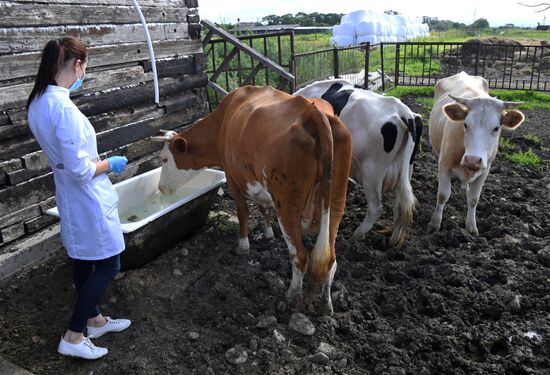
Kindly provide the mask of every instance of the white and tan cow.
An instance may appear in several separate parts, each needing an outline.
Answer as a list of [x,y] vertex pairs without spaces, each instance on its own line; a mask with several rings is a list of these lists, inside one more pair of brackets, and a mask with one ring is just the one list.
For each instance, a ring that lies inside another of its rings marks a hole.
[[[292,300],[300,297],[302,292],[302,281],[306,269],[314,285],[322,284],[321,296],[326,308],[332,312],[330,287],[336,270],[335,239],[344,210],[351,155],[351,138],[348,130],[336,116],[330,115],[332,108],[324,101],[311,101],[301,97],[295,97],[270,87],[245,86],[237,89],[228,94],[214,111],[180,134],[169,133],[154,139],[169,142],[169,151],[163,154],[164,162],[159,189],[166,193],[174,191],[180,183],[176,169],[195,170],[205,167],[219,166],[224,169],[231,194],[235,202],[240,226],[239,249],[249,250],[248,230],[249,210],[247,199],[259,205],[266,222],[265,236],[273,237],[268,211],[274,210],[289,251],[293,273],[287,297]],[[313,249],[309,255],[302,240],[302,234],[316,234],[317,238]]]
[[505,110],[522,104],[515,102],[506,102],[489,96],[488,82],[483,78],[462,72],[438,81],[435,86],[435,99],[429,121],[429,131],[430,141],[435,151],[439,154],[438,169],[438,186],[437,203],[428,228],[432,232],[440,229],[444,206],[450,196],[452,175],[458,176],[465,190],[468,208],[465,224],[468,231],[477,236],[476,209],[483,184],[489,172],[491,164],[496,157],[501,129],[516,129],[524,120],[524,115],[518,110]]
[[351,240],[360,240],[369,231],[379,218],[382,212],[382,195],[389,191],[394,191],[394,228],[389,242],[390,246],[401,247],[405,241],[413,216],[415,201],[410,182],[415,154],[417,150],[423,126],[420,115],[414,113],[397,98],[377,94],[371,91],[356,87],[345,79],[336,79],[316,82],[299,90],[294,94],[310,98],[322,98],[331,103],[334,110],[352,134],[352,148],[353,156],[350,177],[357,181],[363,186],[368,204],[367,213],[362,223],[354,232]]

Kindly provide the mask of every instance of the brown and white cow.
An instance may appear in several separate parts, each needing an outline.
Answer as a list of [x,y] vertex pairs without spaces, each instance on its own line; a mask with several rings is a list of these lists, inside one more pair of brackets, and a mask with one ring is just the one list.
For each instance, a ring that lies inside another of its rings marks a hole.
[[429,231],[436,231],[440,228],[444,206],[451,194],[451,178],[453,174],[458,176],[465,189],[468,208],[465,224],[468,231],[477,236],[476,209],[483,184],[489,172],[491,164],[496,157],[499,139],[502,128],[515,129],[524,121],[524,115],[518,110],[504,110],[522,104],[515,102],[506,102],[489,96],[488,82],[483,78],[462,72],[438,81],[435,86],[435,101],[429,118],[429,131],[430,141],[435,151],[439,154],[438,171],[438,185],[437,204],[429,225]]
[[[246,201],[251,200],[259,205],[266,222],[266,237],[273,236],[268,211],[273,208],[289,250],[293,274],[287,297],[292,300],[301,296],[303,276],[307,269],[314,286],[322,282],[322,300],[332,314],[330,288],[336,268],[335,240],[339,224],[344,212],[348,176],[351,159],[351,138],[348,131],[338,118],[318,109],[317,104],[330,112],[333,108],[322,100],[315,104],[301,97],[295,97],[270,87],[245,86],[237,89],[228,94],[214,111],[180,134],[167,133],[164,140],[169,142],[170,155],[165,155],[163,170],[176,168],[186,170],[218,166],[224,169],[230,190],[236,205],[240,228],[239,249],[249,250],[248,230],[249,208]],[[302,234],[317,234],[317,239],[308,261],[308,253],[302,240]],[[161,178],[159,188],[165,192],[175,190],[176,186]]]

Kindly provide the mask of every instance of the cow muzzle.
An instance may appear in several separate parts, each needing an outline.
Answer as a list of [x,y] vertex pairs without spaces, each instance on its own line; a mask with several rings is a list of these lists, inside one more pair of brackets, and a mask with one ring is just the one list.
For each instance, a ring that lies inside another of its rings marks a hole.
[[169,188],[165,186],[160,186],[159,184],[158,188],[161,193],[165,195],[169,195],[173,193],[173,189]]
[[483,161],[481,157],[472,155],[464,155],[461,165],[466,168],[472,171],[478,171],[483,168]]

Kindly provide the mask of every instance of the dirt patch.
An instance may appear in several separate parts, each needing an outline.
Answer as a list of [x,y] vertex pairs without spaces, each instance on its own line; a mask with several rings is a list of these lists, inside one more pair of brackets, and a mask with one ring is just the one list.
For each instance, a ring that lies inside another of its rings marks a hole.
[[[401,251],[385,249],[385,236],[372,232],[357,247],[346,242],[365,215],[366,202],[361,188],[350,183],[346,212],[337,241],[338,268],[333,289],[334,316],[327,317],[304,311],[315,327],[315,334],[306,337],[288,327],[293,310],[283,298],[291,273],[286,246],[276,224],[274,241],[261,240],[262,228],[256,211],[251,222],[251,250],[249,255],[236,255],[237,229],[232,201],[227,194],[217,199],[207,224],[189,238],[141,269],[127,272],[112,284],[102,308],[108,315],[128,317],[134,321],[130,330],[96,339],[96,344],[108,346],[110,353],[104,360],[88,362],[63,358],[56,353],[57,342],[69,319],[74,298],[70,266],[61,261],[42,266],[2,287],[0,294],[0,356],[37,374],[337,374],[548,374],[550,367],[550,179],[547,168],[520,167],[499,154],[484,187],[478,208],[479,238],[464,231],[465,199],[456,180],[443,219],[441,232],[430,236],[425,231],[435,204],[437,186],[436,159],[425,135],[414,173],[413,186],[419,205],[409,239]],[[527,120],[518,131],[504,136],[524,150],[530,148],[548,160],[550,141],[550,111],[525,111]],[[391,210],[387,196],[384,213],[375,230],[390,224]],[[541,136],[542,146],[524,137],[530,133]],[[231,348],[232,360],[247,359],[240,365],[231,364],[225,355]],[[414,111],[426,112],[409,98],[404,98]]]
[[523,41],[504,39],[496,37],[470,39],[461,45],[444,51],[440,56],[441,72],[453,72],[466,71],[474,75],[480,75],[489,81],[489,85],[494,88],[529,89],[546,90],[545,84],[549,80],[548,69],[550,65],[550,49],[545,41]]

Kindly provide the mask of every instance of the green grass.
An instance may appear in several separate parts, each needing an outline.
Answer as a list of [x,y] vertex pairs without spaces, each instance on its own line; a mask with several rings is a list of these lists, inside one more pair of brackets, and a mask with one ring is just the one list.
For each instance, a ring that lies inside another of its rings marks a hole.
[[506,151],[517,150],[518,148],[518,146],[516,145],[508,139],[504,137],[501,136],[499,140],[499,149]]
[[[490,95],[498,97],[501,100],[508,101],[521,102],[524,103],[517,108],[521,109],[550,109],[550,94],[546,93],[524,90],[491,90]],[[388,91],[386,94],[392,96],[401,97],[410,94],[420,97],[433,98],[434,94],[434,89],[430,86],[399,86]],[[428,103],[425,100],[424,103]]]
[[504,156],[511,161],[521,166],[530,166],[539,169],[543,168],[543,162],[541,158],[535,153],[534,153],[532,149],[528,149],[525,153],[524,151],[519,151],[511,153],[504,153]]
[[539,146],[543,145],[542,144],[542,140],[540,136],[530,132],[529,132],[522,137],[530,141]]
[[548,31],[544,31],[531,29],[521,29],[516,28],[512,29],[490,29],[473,31],[453,29],[446,31],[430,31],[430,36],[427,37],[417,38],[413,41],[432,42],[463,42],[473,38],[486,37],[496,37],[505,39],[528,40],[550,40],[550,34]]
[[315,34],[295,34],[295,50],[296,54],[316,51],[331,48],[329,44],[329,40],[333,33],[317,33]]
[[412,94],[421,97],[433,98],[434,94],[434,88],[431,86],[398,86],[386,92],[386,94],[391,96],[402,97],[406,95]]
[[507,101],[511,101],[522,102],[524,103],[517,108],[524,109],[550,109],[550,94],[546,93],[539,92],[527,90],[491,90],[490,94],[497,97],[502,100]]

